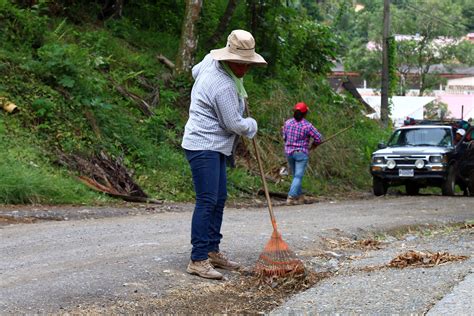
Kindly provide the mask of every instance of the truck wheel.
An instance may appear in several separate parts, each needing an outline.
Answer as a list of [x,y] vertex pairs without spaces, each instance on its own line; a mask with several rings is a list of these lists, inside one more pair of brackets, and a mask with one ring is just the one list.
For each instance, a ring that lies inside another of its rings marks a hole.
[[470,196],[474,197],[474,170],[472,171],[471,171],[469,179],[469,183],[468,188],[469,188]]
[[419,193],[420,187],[415,183],[409,183],[405,185],[406,190],[406,194],[409,195],[418,195]]
[[373,192],[375,196],[381,196],[386,194],[387,193],[388,185],[385,181],[377,177],[373,177]]
[[446,179],[442,185],[442,195],[447,196],[453,196],[455,193],[455,182],[456,178],[454,166],[450,166],[448,170],[448,173]]

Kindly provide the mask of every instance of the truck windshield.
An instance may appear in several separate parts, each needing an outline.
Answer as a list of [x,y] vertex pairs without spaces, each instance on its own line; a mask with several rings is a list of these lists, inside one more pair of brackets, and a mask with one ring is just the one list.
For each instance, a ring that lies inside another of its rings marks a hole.
[[410,129],[400,129],[395,131],[389,141],[387,145],[391,147],[404,146],[438,146],[447,147],[452,146],[452,134],[450,129],[446,128],[412,128]]

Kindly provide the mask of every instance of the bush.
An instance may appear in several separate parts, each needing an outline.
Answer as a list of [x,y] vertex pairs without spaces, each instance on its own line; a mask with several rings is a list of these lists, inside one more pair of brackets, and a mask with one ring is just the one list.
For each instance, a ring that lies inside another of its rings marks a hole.
[[17,8],[5,0],[0,0],[0,41],[2,42],[2,46],[10,46],[11,49],[18,49],[22,47],[38,47],[42,45],[46,31],[46,26],[47,18],[39,16],[38,12],[30,10],[22,9]]

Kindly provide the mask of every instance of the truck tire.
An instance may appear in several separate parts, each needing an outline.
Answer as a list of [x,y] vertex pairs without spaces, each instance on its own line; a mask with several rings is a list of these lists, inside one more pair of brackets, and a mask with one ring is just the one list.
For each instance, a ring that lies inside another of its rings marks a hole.
[[373,177],[373,192],[375,196],[381,196],[386,194],[387,193],[388,185],[385,181],[377,177]]
[[456,177],[455,170],[454,166],[450,166],[448,169],[448,173],[446,179],[442,185],[442,195],[447,196],[453,196],[455,193],[455,185]]
[[418,195],[419,193],[420,188],[418,184],[409,182],[405,186],[406,190],[406,194],[409,195]]
[[469,186],[468,184],[469,192],[471,197],[474,197],[474,170],[472,170],[470,174],[469,181]]

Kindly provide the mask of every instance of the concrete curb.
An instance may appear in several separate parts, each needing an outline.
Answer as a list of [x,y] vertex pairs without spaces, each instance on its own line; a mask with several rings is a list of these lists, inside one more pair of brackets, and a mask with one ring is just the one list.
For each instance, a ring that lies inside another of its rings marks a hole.
[[469,274],[465,278],[465,279],[454,287],[452,292],[446,295],[443,299],[436,303],[434,307],[428,311],[427,316],[448,315],[471,315],[474,311],[474,272],[472,269]]

